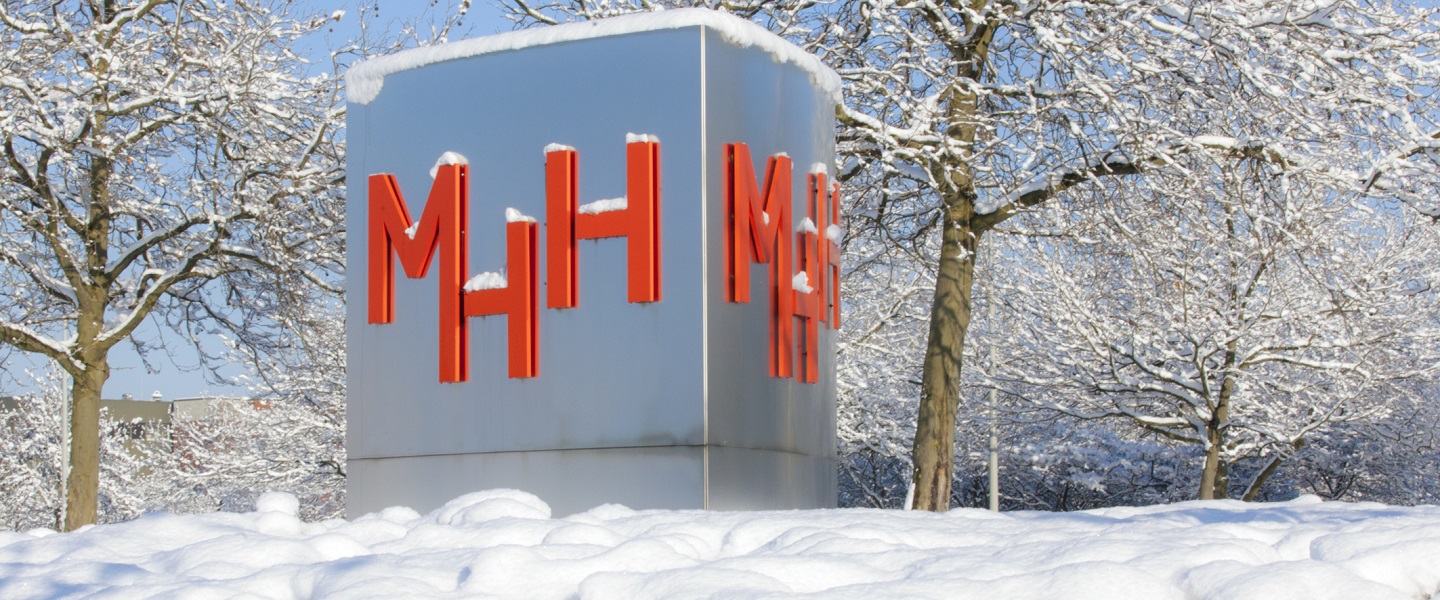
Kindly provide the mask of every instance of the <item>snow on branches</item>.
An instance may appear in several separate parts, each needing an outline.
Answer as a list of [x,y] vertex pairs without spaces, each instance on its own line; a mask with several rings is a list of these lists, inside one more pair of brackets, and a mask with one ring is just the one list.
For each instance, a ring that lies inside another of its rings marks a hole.
[[[71,486],[73,527],[93,519],[98,395],[108,375],[107,352],[152,317],[196,340],[221,330],[253,348],[276,347],[286,335],[273,317],[304,302],[315,288],[337,291],[343,259],[341,116],[337,78],[306,73],[290,44],[322,24],[252,4],[63,2],[43,5],[7,4],[0,18],[0,204],[0,344],[47,357],[72,376],[76,437]],[[136,343],[142,353],[165,349]]]

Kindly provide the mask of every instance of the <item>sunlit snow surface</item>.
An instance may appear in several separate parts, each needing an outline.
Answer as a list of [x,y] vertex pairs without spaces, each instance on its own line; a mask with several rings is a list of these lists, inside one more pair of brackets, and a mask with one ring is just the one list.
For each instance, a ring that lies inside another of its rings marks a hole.
[[551,518],[548,506],[531,494],[504,490],[466,495],[427,515],[398,507],[348,521],[305,524],[296,519],[293,496],[266,494],[255,513],[190,516],[150,515],[131,522],[90,528],[74,534],[0,533],[0,598],[260,597],[265,598],[789,598],[1182,599],[1440,599],[1440,508],[1328,503],[1310,497],[1286,503],[1249,505],[1230,501],[1064,513],[1020,512],[997,514],[968,508],[943,514],[855,509],[740,513],[689,511],[636,511],[609,504],[568,518]]
[[[368,60],[351,68],[346,75],[346,93],[348,102],[363,105],[369,104],[378,96],[388,75],[437,63],[493,53],[525,49],[530,47],[645,32],[701,26],[713,31],[730,44],[743,48],[754,47],[769,53],[776,62],[793,64],[808,73],[817,87],[838,103],[841,99],[841,77],[819,59],[759,25],[732,15],[701,8],[680,8],[630,14],[604,19],[529,29],[415,48]],[[654,136],[639,141],[659,141]]]

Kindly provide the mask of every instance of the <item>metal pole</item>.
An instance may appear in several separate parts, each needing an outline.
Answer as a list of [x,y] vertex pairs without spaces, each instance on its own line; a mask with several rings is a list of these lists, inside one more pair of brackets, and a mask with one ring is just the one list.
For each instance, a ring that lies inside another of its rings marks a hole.
[[[997,420],[997,390],[992,386],[988,393],[988,401],[990,417],[989,448],[989,509],[996,512],[1000,510],[999,503],[998,425]],[[991,329],[991,337],[988,349],[988,370],[993,379],[996,363],[995,359],[996,333],[994,286],[992,281],[987,294],[987,316],[988,324]],[[994,250],[990,252],[993,263]]]
[[992,410],[992,420],[990,429],[989,448],[989,509],[996,512],[1000,511],[999,504],[998,445],[998,429],[993,417],[994,413],[993,409],[996,391],[993,389],[989,391]]
[[[999,512],[999,504],[998,426],[996,409],[997,393],[993,386],[988,393],[988,401],[990,413],[989,454],[989,510]],[[994,376],[995,346],[993,338],[989,348],[989,359],[991,375]],[[987,309],[991,323],[994,323],[992,302]]]
[[60,495],[57,513],[57,531],[63,530],[68,502],[68,479],[70,470],[71,454],[70,448],[71,426],[71,416],[73,397],[67,397],[57,389],[57,394],[61,399],[60,418],[62,427],[60,444],[61,464],[59,480],[59,489]]

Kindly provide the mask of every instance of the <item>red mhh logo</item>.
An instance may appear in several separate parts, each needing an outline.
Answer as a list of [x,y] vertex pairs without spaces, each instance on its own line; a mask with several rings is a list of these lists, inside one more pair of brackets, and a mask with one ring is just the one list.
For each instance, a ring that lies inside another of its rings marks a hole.
[[[540,301],[537,221],[510,208],[505,222],[505,273],[485,272],[471,276],[468,264],[470,189],[469,165],[448,153],[437,167],[420,218],[413,218],[395,175],[382,173],[368,176],[368,323],[394,323],[396,261],[409,278],[425,278],[436,264],[438,290],[438,374],[440,382],[463,382],[469,380],[469,317],[504,316],[507,320],[508,377],[539,377]],[[767,264],[769,319],[767,358],[769,376],[818,382],[818,329],[840,327],[839,187],[819,164],[807,174],[807,214],[797,224],[792,214],[794,177],[791,159],[782,153],[767,158],[761,179],[746,143],[723,145],[724,217],[720,234],[724,242],[724,300],[731,303],[750,303],[752,265]],[[624,238],[626,245],[625,295],[629,303],[662,302],[661,145],[654,136],[630,136],[626,144],[626,196],[580,204],[578,150],[555,144],[545,147],[545,309],[571,310],[579,306],[579,240]]]

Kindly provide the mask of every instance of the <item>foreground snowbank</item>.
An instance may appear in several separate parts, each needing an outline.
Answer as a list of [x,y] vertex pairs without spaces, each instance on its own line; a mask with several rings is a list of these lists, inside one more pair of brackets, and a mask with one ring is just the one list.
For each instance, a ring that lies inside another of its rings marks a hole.
[[411,598],[446,597],[561,598],[674,598],[712,597],[937,598],[1272,599],[1283,598],[1440,599],[1440,507],[1397,508],[1374,504],[1325,503],[1310,497],[1282,504],[1250,505],[1227,501],[1067,513],[954,511],[944,514],[867,510],[713,513],[698,511],[635,511],[611,504],[558,520],[541,500],[523,492],[496,490],[464,496],[425,516],[399,507],[351,520],[309,524],[297,520],[294,497],[267,493],[253,514],[157,515],[68,534],[39,531],[0,534],[0,598],[120,597]]

